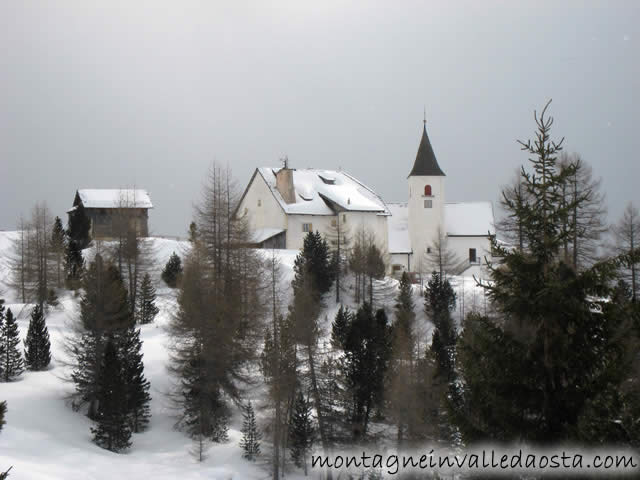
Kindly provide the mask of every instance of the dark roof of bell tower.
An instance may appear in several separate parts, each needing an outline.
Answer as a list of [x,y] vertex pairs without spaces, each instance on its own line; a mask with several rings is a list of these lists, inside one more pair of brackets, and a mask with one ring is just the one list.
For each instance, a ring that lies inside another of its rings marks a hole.
[[439,166],[426,131],[426,123],[425,123],[421,140],[414,164],[409,176],[446,176]]

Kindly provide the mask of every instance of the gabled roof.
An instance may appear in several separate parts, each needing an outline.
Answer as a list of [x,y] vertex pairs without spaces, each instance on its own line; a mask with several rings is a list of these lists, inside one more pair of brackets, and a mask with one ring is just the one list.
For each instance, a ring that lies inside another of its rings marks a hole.
[[335,215],[335,209],[341,211],[354,211],[373,212],[383,215],[389,215],[390,213],[382,199],[372,190],[345,172],[320,169],[293,169],[293,180],[296,203],[286,203],[276,187],[276,174],[280,169],[267,167],[261,167],[256,170],[260,174],[285,213],[290,214],[329,215]]
[[[444,228],[447,236],[484,236],[495,234],[492,202],[462,202],[460,203],[445,203],[444,210]],[[408,208],[407,203],[388,203],[387,205],[392,215],[388,219],[388,244],[390,253],[412,253],[408,227]]]
[[149,209],[153,207],[150,197],[147,191],[142,189],[78,189],[77,195],[85,208],[136,208]]
[[439,166],[426,131],[426,122],[423,128],[423,132],[421,140],[414,164],[409,176],[446,176]]
[[494,216],[492,203],[487,201],[472,202],[446,203],[444,211],[444,220],[446,228],[446,232],[448,236],[484,236],[495,235]]

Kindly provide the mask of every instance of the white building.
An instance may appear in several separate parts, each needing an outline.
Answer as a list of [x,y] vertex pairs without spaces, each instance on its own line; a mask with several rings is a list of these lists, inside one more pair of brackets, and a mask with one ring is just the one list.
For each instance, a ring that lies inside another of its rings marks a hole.
[[425,122],[422,137],[413,167],[408,177],[409,198],[407,203],[385,203],[373,190],[345,172],[319,169],[291,169],[287,164],[282,168],[261,167],[256,169],[240,201],[237,214],[247,216],[255,244],[267,248],[301,249],[306,232],[317,231],[326,236],[330,243],[337,244],[337,231],[342,233],[340,243],[349,242],[357,230],[363,227],[373,234],[379,247],[389,254],[391,266],[395,274],[404,271],[425,271],[425,253],[440,231],[446,237],[447,245],[465,264],[465,274],[478,274],[483,259],[490,254],[490,236],[494,234],[492,202],[446,203],[445,198],[445,174],[439,166],[427,135]]

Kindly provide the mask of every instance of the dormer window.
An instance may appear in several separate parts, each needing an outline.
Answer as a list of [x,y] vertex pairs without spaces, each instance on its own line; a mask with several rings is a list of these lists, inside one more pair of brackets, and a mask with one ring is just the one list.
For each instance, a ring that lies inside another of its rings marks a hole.
[[432,196],[432,189],[431,185],[425,185],[424,190],[424,196]]

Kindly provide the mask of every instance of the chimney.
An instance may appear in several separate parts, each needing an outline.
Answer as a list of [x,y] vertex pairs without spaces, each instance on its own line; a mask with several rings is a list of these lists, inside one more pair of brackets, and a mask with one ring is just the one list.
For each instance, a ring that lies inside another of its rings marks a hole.
[[288,168],[288,158],[284,157],[284,167],[279,170],[276,174],[276,187],[287,204],[296,203],[295,189],[293,183],[293,169]]

